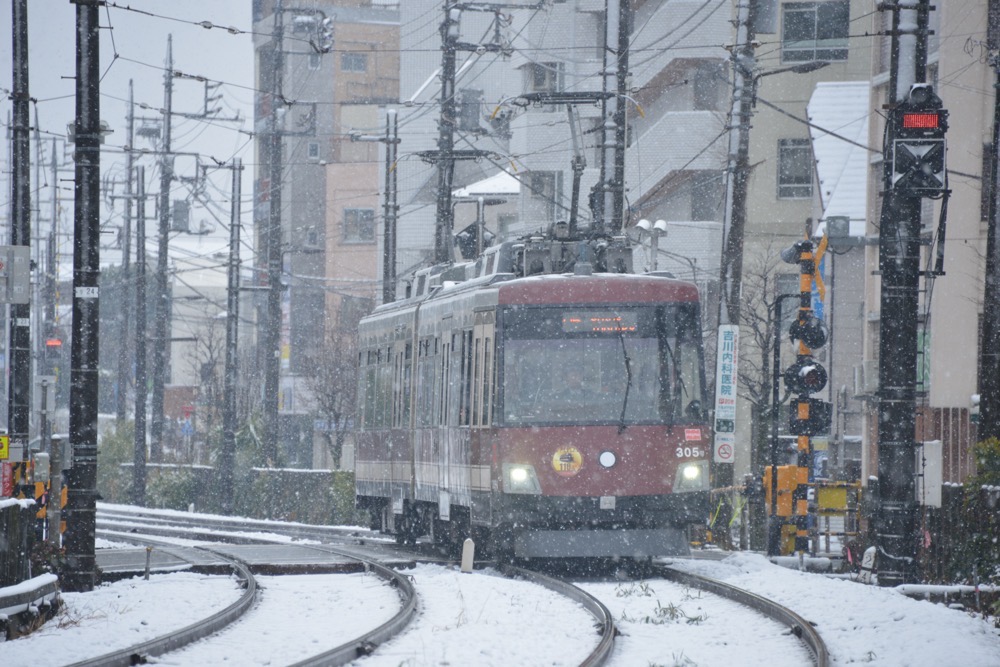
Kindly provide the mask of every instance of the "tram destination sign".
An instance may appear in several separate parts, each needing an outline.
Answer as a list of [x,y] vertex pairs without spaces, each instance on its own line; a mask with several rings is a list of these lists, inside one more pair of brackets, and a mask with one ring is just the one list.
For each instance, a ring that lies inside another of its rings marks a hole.
[[634,311],[564,311],[562,319],[562,328],[565,333],[607,333],[636,332],[638,328],[638,314]]

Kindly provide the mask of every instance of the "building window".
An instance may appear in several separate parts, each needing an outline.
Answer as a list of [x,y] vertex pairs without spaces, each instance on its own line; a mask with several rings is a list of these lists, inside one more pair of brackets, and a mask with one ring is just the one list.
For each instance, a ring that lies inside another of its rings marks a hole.
[[782,39],[782,59],[786,62],[796,62],[846,60],[848,56],[848,41],[850,13],[848,0],[833,0],[825,2],[792,2],[783,5]]
[[563,75],[563,63],[548,62],[546,63],[533,63],[525,67],[525,92],[557,92],[562,89]]
[[691,208],[690,221],[716,221],[721,219],[721,207],[724,197],[722,186],[722,180],[717,172],[707,171],[700,171],[693,175],[691,181]]
[[322,58],[321,54],[317,53],[310,53],[308,60],[308,68],[311,70],[318,70],[321,68]]
[[307,149],[308,158],[312,160],[318,159],[320,156],[319,142],[309,142]]
[[555,222],[561,193],[562,172],[541,171],[529,173],[529,184],[531,204],[534,211],[540,212],[542,219],[548,222]]
[[352,208],[348,209],[344,209],[343,240],[349,243],[370,243],[375,241],[375,215],[373,209],[367,209]]
[[798,199],[812,197],[813,169],[812,152],[809,139],[780,139],[778,146],[778,197],[785,199]]
[[341,53],[341,70],[347,72],[358,72],[362,73],[367,71],[367,54],[363,53],[349,52]]

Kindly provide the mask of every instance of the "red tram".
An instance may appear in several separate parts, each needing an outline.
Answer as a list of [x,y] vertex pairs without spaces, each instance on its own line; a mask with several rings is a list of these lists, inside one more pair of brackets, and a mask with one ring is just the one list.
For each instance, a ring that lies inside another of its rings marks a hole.
[[[538,239],[507,243],[488,249],[476,263],[419,271],[407,298],[381,306],[361,322],[355,468],[357,505],[370,511],[373,526],[405,541],[429,534],[436,542],[458,544],[469,535],[501,557],[645,557],[687,553],[687,524],[704,521],[708,505],[710,438],[704,407],[704,376],[698,293],[694,285],[660,275],[607,272],[605,268],[628,269],[632,249]],[[597,267],[580,260],[590,255]]]

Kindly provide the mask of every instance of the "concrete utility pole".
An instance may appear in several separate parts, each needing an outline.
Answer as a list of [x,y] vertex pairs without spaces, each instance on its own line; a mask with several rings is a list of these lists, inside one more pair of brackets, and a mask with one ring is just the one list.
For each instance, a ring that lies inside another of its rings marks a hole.
[[241,159],[235,158],[232,165],[232,199],[231,204],[229,261],[227,280],[226,362],[224,385],[223,439],[219,464],[219,489],[223,514],[231,514],[234,509],[233,488],[236,444],[237,410],[236,402],[238,363],[239,290],[240,286],[241,181],[243,168]]
[[74,252],[70,408],[70,439],[73,455],[68,477],[68,495],[65,515],[67,526],[65,537],[67,568],[62,578],[65,591],[88,592],[95,587],[97,576],[94,544],[96,525],[97,426],[99,374],[98,361],[100,246],[100,97],[99,0],[75,0],[77,33],[76,58],[76,119],[74,127],[76,168],[74,196]]
[[134,448],[132,496],[132,503],[139,506],[145,505],[146,490],[147,432],[147,348],[146,344],[147,320],[146,247],[145,182],[144,166],[136,166],[137,195],[136,230],[135,305],[135,363]]
[[119,345],[118,349],[117,372],[116,421],[122,425],[127,418],[128,398],[128,389],[130,382],[132,360],[130,347],[127,342],[129,338],[131,306],[128,296],[131,290],[131,252],[133,176],[134,155],[133,150],[134,130],[133,83],[130,79],[128,101],[126,151],[126,172],[122,237],[121,292],[122,297],[118,311]]
[[[729,133],[726,193],[720,266],[719,327],[739,326],[743,252],[747,194],[749,175],[749,133],[752,114],[755,23],[757,8],[757,0],[742,0],[738,5],[736,43],[731,51],[734,81],[734,88]],[[719,452],[715,450],[713,458],[713,485],[718,488],[731,486],[733,482],[733,455],[728,455],[729,462],[720,462]],[[735,431],[716,438],[715,449],[731,446]],[[735,429],[735,420],[728,422],[730,428]]]
[[[879,502],[874,522],[877,541],[879,584],[887,587],[918,580],[917,502],[915,496],[916,373],[920,264],[921,197],[933,195],[912,179],[934,171],[929,159],[918,156],[930,143],[913,142],[919,153],[913,154],[899,140],[908,126],[905,111],[920,106],[916,128],[930,127],[931,107],[922,106],[914,94],[929,92],[929,88],[915,87],[926,79],[929,0],[909,0],[882,7],[882,11],[893,11],[887,129],[884,150],[883,206],[880,217],[879,268],[881,275],[878,410],[878,480]],[[939,128],[944,119],[934,110],[933,126]],[[944,171],[943,138],[939,147],[942,173]],[[914,168],[904,168],[911,161]]]
[[[12,0],[13,50],[13,83],[11,96],[13,105],[11,157],[12,161],[11,192],[12,206],[11,243],[15,246],[30,246],[31,185],[30,180],[30,99],[29,92],[27,0]],[[27,459],[31,401],[31,356],[30,303],[12,303],[10,309],[8,427],[11,449]],[[26,479],[15,479],[15,484],[25,483]]]
[[[987,233],[987,242],[982,329],[980,349],[980,417],[978,429],[978,439],[983,440],[993,437],[1000,437],[1000,237],[1000,147],[1000,67],[1000,44],[990,44],[991,57],[990,62],[995,71],[993,139],[990,161],[990,191]],[[991,13],[996,11],[991,3]]]
[[752,112],[755,24],[757,9],[757,0],[744,0],[738,3],[737,36],[732,53],[734,88],[729,130],[726,199],[724,212],[722,256],[720,279],[720,297],[719,324],[739,324],[743,248],[746,217],[746,204],[749,174],[749,135]]
[[170,193],[174,176],[171,143],[173,71],[172,48],[172,35],[168,35],[167,55],[164,76],[164,106],[162,126],[162,146],[159,203],[159,224],[153,330],[152,380],[150,458],[155,463],[163,462],[164,446],[164,393],[170,344],[169,324],[170,316],[170,303],[168,277],[169,254],[168,237],[170,226]]
[[625,194],[626,107],[628,88],[629,44],[632,16],[629,0],[609,0],[607,8],[607,34],[615,36],[614,48],[605,48],[607,55],[614,55],[616,60],[616,95],[605,99],[610,111],[606,118],[612,121],[614,137],[612,151],[614,168],[612,180],[606,187],[606,198],[610,200],[611,211],[610,224],[606,229],[612,235],[620,233],[623,227],[623,218]]
[[[455,135],[457,120],[457,110],[455,98],[456,72],[456,56],[459,51],[478,53],[509,53],[509,46],[500,40],[500,26],[503,9],[540,9],[543,3],[524,5],[500,3],[472,3],[444,2],[444,19],[440,27],[442,56],[439,131],[437,150],[420,152],[421,158],[437,165],[438,177],[434,259],[436,263],[451,262],[453,255],[453,240],[454,210],[452,204],[452,193],[454,186],[454,169],[456,160],[474,160],[487,156],[488,152],[477,150],[455,150]],[[494,41],[485,44],[460,42],[460,22],[462,13],[468,11],[494,13]]]
[[284,69],[283,38],[283,0],[275,0],[273,25],[270,100],[271,112],[265,153],[269,176],[267,225],[264,234],[268,285],[265,318],[263,325],[264,384],[262,401],[263,405],[263,426],[262,453],[265,463],[276,465],[278,460],[280,379],[282,312],[281,306],[282,290],[282,231],[281,227],[283,156],[282,118],[286,109],[282,92]]
[[383,204],[383,222],[384,226],[383,245],[383,304],[395,301],[396,265],[396,240],[398,211],[396,177],[396,166],[399,141],[397,116],[396,111],[391,109],[386,112],[386,129],[384,137],[369,135],[351,134],[351,141],[370,142],[379,142],[385,144],[385,176]]

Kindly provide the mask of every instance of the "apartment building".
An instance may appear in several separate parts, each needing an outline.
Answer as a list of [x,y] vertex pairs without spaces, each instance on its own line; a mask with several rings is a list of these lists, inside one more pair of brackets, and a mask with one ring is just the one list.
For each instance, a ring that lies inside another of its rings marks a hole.
[[[372,152],[352,145],[346,128],[373,122],[377,106],[398,101],[399,61],[399,3],[385,0],[283,0],[280,20],[276,22],[276,0],[255,0],[253,10],[257,82],[255,117],[257,148],[254,209],[257,285],[266,286],[265,234],[270,216],[270,172],[273,159],[281,159],[281,247],[283,284],[280,347],[281,359],[279,409],[281,438],[290,442],[311,442],[311,397],[306,379],[345,309],[353,319],[370,308],[377,288],[373,268],[376,264],[375,219],[380,181]],[[281,96],[274,95],[275,26],[281,24]],[[271,156],[266,141],[274,123],[282,134],[282,155]],[[257,316],[259,327],[264,324],[264,299],[261,295]]]

